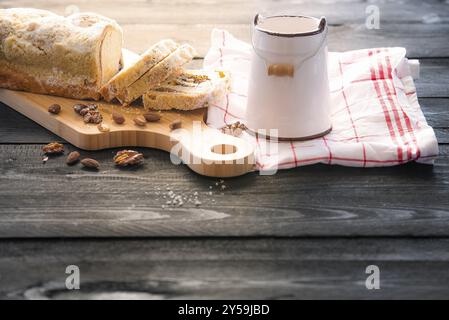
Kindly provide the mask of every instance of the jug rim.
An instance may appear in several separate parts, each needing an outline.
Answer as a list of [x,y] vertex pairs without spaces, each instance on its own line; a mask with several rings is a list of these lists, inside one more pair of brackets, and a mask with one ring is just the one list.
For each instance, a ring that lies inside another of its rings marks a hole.
[[286,14],[278,15],[273,15],[266,18],[281,17],[293,17],[306,18],[310,19],[319,20],[318,29],[313,31],[305,32],[293,33],[289,33],[275,32],[257,28],[260,15],[260,13],[257,13],[254,18],[253,22],[255,30],[274,36],[285,37],[289,38],[307,36],[317,35],[322,33],[325,29],[327,24],[325,17],[318,18],[310,16],[300,15],[290,15]]

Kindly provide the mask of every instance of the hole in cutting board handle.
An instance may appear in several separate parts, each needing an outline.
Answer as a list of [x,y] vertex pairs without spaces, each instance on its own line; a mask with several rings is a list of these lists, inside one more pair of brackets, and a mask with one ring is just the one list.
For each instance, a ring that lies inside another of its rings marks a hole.
[[218,144],[213,146],[212,145],[211,150],[212,152],[218,154],[233,154],[237,152],[237,146],[228,144]]

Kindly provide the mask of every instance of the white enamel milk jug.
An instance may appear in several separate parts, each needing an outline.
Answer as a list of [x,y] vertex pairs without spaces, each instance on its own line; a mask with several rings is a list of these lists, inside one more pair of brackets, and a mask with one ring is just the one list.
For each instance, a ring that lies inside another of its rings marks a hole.
[[248,99],[246,113],[247,126],[250,131],[269,134],[273,128],[278,130],[277,138],[286,139],[310,139],[325,135],[331,131],[331,123],[329,105],[330,95],[327,68],[327,34],[328,26],[325,18],[320,19],[304,16],[277,16],[263,17],[257,13],[252,28],[252,36],[253,52],[248,90]]

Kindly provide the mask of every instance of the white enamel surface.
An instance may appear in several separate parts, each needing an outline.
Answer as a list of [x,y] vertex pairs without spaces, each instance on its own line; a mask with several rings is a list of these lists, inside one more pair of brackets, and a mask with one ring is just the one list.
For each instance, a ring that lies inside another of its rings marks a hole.
[[[255,28],[253,32],[253,42],[254,50],[252,58],[248,95],[248,102],[246,118],[248,127],[254,131],[261,129],[277,129],[281,138],[297,138],[311,136],[324,132],[331,127],[329,111],[329,100],[330,96],[327,69],[327,59],[326,30],[316,35],[293,37],[281,37],[268,34]],[[293,64],[295,68],[294,77],[268,76],[267,69],[270,64],[280,64]]]

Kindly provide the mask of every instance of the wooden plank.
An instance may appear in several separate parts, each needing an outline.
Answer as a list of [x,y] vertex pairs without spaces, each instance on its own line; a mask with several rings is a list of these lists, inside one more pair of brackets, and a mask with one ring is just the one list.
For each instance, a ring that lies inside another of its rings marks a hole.
[[436,137],[439,143],[449,143],[449,131],[447,128],[441,129],[436,128],[435,131]]
[[[355,23],[364,24],[367,16],[366,9],[370,3],[362,0],[318,1],[311,0],[301,1],[296,0],[282,1],[271,0],[253,1],[229,0],[225,1],[215,0],[207,0],[183,1],[175,0],[153,1],[133,0],[129,1],[119,0],[102,0],[98,1],[72,0],[68,3],[56,0],[4,0],[0,3],[0,7],[35,7],[50,10],[63,15],[75,10],[96,12],[114,19],[121,24],[214,24],[248,24],[257,11],[277,13],[301,14],[319,17],[325,15],[332,24]],[[385,1],[372,3],[379,7],[381,22],[423,23],[424,22],[438,24],[447,23],[449,19],[446,3],[435,0],[407,0],[402,2],[392,1]]]
[[420,78],[414,81],[417,88],[418,97],[449,97],[449,86],[447,85],[449,82],[449,59],[420,59]]
[[428,123],[435,128],[449,128],[449,98],[418,98],[420,105]]
[[[331,25],[329,37],[329,48],[334,51],[342,51],[372,47],[393,46],[403,46],[407,48],[409,57],[448,57],[449,43],[447,36],[449,32],[449,14],[445,3],[437,1],[428,1],[424,4],[420,1],[376,3],[380,10],[380,30],[367,30],[365,24],[367,3],[363,1],[327,3],[316,4],[311,1],[307,3],[292,1],[281,3],[277,1],[264,1],[260,3],[235,1],[228,2],[216,1],[198,1],[186,3],[177,1],[149,2],[139,1],[125,2],[121,1],[103,2],[78,0],[69,3],[84,11],[95,11],[117,20],[123,26],[126,47],[137,52],[141,52],[160,39],[169,37],[181,41],[189,42],[196,47],[202,57],[206,54],[209,44],[210,32],[214,27],[226,29],[242,40],[249,41],[249,23],[256,12],[263,9],[268,10],[272,9],[276,12],[297,12],[316,16],[327,15]],[[4,1],[0,5],[4,7],[17,6],[30,6],[53,10],[62,14],[75,8],[57,1],[22,1]]]
[[[397,167],[365,169],[318,165],[282,171],[273,176],[261,176],[256,173],[225,181],[226,189],[222,190],[217,180],[194,175],[186,166],[174,166],[165,152],[149,149],[142,150],[147,162],[142,168],[120,169],[113,165],[112,157],[116,150],[108,150],[93,153],[82,152],[83,156],[95,157],[101,164],[101,171],[97,173],[83,170],[78,166],[65,166],[64,157],[53,158],[43,165],[40,145],[0,145],[0,237],[126,237],[149,236],[153,237],[188,236],[385,236],[449,236],[449,186],[447,182],[449,171],[449,147],[441,144],[441,154],[434,166],[410,164]],[[172,193],[186,197],[184,206],[177,208],[164,208]],[[201,204],[198,208],[192,201],[197,197]]]
[[[69,241],[0,241],[0,299],[92,299],[96,298],[169,299],[381,299],[440,299],[449,297],[449,257],[448,253],[449,239],[393,240],[395,239],[290,239],[230,240],[226,239],[208,240],[181,240]],[[80,268],[80,290],[65,290],[66,266],[75,264]],[[366,290],[366,266],[375,264],[380,268],[380,290]]]
[[[280,235],[284,236],[309,235],[447,235],[447,202],[446,198],[447,146],[442,146],[443,155],[434,168],[412,164],[400,167],[368,170],[349,168],[315,166],[282,172],[273,177],[250,176],[228,181],[231,185],[222,195],[220,190],[213,189],[213,199],[197,210],[191,205],[168,212],[160,207],[165,201],[156,197],[157,188],[176,188],[176,192],[200,192],[202,197],[207,197],[209,184],[214,187],[215,181],[192,176],[185,167],[173,168],[166,154],[153,150],[144,150],[150,160],[142,170],[121,172],[110,163],[113,150],[90,154],[107,162],[99,175],[64,166],[62,158],[53,159],[44,166],[40,161],[40,145],[3,145],[0,168],[2,175],[0,204],[6,204],[0,211],[3,219],[1,231],[4,236],[26,236],[129,235],[163,236],[202,235]],[[366,8],[366,3],[357,1],[329,6],[311,4],[307,12],[328,13],[342,20],[332,20],[330,47],[336,51],[376,45],[404,45],[410,47],[409,56],[447,56],[447,24],[445,4],[433,1],[421,9],[418,1],[406,2],[405,6],[382,10],[381,30],[371,31],[364,29],[362,15],[347,9]],[[111,5],[83,2],[78,3],[113,11],[124,26],[127,46],[142,51],[150,43],[168,35],[186,41],[193,40],[204,54],[208,46],[208,38],[212,26],[224,27],[247,41],[249,34],[246,19],[253,14],[244,8],[237,14],[235,0],[219,8],[224,10],[215,18],[218,3],[214,1],[198,1],[189,9],[179,2],[169,2],[167,9],[155,10],[166,4],[148,3],[134,4],[112,1]],[[440,142],[449,142],[445,98],[422,104],[431,124],[437,126],[436,132]],[[51,136],[39,137],[43,130],[36,125],[24,135],[17,135],[17,126],[27,132],[29,122],[19,118],[16,124],[0,126],[1,138],[6,137],[4,143],[13,143],[18,136],[24,142],[48,142]],[[443,72],[428,81],[430,94],[445,96],[444,76]],[[2,6],[26,4],[27,2],[2,2]],[[148,25],[149,10],[154,10],[155,16]],[[414,196],[416,189],[424,190],[421,198]],[[27,3],[34,6],[47,5],[40,1]],[[59,6],[59,10],[66,9],[59,4],[50,1],[49,6]],[[322,201],[324,197],[331,200],[323,206]],[[86,233],[80,233],[78,226],[83,226]],[[241,231],[240,225],[249,226]],[[441,86],[431,84],[441,81]],[[23,190],[30,191],[23,197]]]
[[[63,141],[63,140],[37,124],[0,102],[0,143],[47,143],[51,141]],[[419,98],[420,103],[423,111],[429,124],[434,127],[439,143],[449,143],[449,98]]]
[[[330,51],[343,51],[377,47],[406,47],[408,57],[448,57],[449,47],[448,35],[449,31],[449,24],[411,24],[385,23],[380,30],[368,30],[361,24],[346,24],[331,26],[329,30],[328,42]],[[164,24],[133,24],[123,26],[126,48],[141,53],[152,44],[163,38],[172,38],[177,41],[189,43],[197,49],[200,57],[204,57],[210,46],[210,35],[213,28],[218,28],[227,30],[236,37],[249,43],[250,33],[249,24],[204,24],[186,25]]]
[[43,143],[51,141],[62,141],[62,139],[14,110],[0,102],[0,139],[1,143]]
[[[445,128],[449,127],[449,120],[447,110],[449,103],[448,99],[423,99],[426,97],[449,97],[449,87],[446,85],[449,81],[449,59],[425,59],[421,61],[421,77],[415,82],[421,105],[429,123],[436,128],[436,133],[440,143],[449,143],[449,131]],[[44,143],[50,141],[61,141],[61,139],[33,122],[0,103],[0,143]],[[202,60],[195,60],[190,67],[195,68],[201,68]]]

